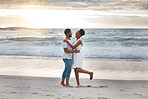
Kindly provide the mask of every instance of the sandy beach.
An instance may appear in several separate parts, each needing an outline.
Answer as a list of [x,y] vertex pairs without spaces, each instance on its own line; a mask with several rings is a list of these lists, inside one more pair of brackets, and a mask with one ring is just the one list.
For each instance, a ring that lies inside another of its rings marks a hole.
[[[148,93],[147,95],[148,89],[148,81],[136,80],[106,80],[96,79],[92,81],[90,81],[87,79],[81,79],[81,84],[82,82],[83,86],[79,88],[67,88],[59,85],[60,81],[60,79],[58,78],[38,77],[34,77],[14,76],[8,76],[4,75],[6,76],[0,76],[0,99],[148,99]],[[75,85],[75,81],[74,79],[70,79],[72,80],[70,81],[72,85]]]
[[[148,0],[0,0],[0,99],[148,99]],[[65,81],[61,78],[67,78]],[[72,68],[70,67],[72,62]],[[76,68],[74,73],[74,68]],[[66,59],[73,59],[69,60]]]
[[84,68],[94,72],[94,78],[91,82],[89,79],[89,76],[84,74],[80,74],[80,78],[81,87],[75,89],[76,83],[73,70],[71,74],[70,84],[74,86],[73,88],[68,88],[58,85],[60,84],[61,76],[64,66],[64,64],[61,58],[44,57],[22,56],[0,56],[0,99],[148,99],[148,93],[147,95],[148,89],[148,60],[121,60],[113,59],[115,60],[107,59],[84,59]]

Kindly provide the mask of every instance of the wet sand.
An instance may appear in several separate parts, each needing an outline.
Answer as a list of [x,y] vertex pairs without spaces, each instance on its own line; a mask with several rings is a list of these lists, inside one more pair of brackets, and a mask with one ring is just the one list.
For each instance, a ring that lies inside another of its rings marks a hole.
[[[0,75],[9,75],[28,76],[47,77],[56,77],[61,78],[62,73],[64,68],[64,63],[61,58],[51,57],[42,57],[24,56],[0,56]],[[148,80],[148,60],[140,60],[116,59],[84,59],[84,64],[83,68],[87,70],[95,72],[94,73],[94,78],[97,79],[106,79],[125,80]],[[83,78],[87,78],[90,76],[85,74],[80,74],[80,77]],[[75,76],[75,75],[72,68],[71,77],[72,78],[76,77]]]

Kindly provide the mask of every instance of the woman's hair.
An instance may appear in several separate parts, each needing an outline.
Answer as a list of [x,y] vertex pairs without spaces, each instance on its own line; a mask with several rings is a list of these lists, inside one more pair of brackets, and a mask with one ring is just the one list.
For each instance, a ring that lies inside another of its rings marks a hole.
[[81,36],[85,35],[85,31],[82,29],[80,29],[79,32],[81,35]]
[[67,33],[68,33],[72,30],[70,29],[65,29],[64,34],[67,35]]

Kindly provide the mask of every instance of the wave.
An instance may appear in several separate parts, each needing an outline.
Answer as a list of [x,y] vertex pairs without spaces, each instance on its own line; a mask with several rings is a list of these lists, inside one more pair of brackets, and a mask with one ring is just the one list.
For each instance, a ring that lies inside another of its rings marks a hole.
[[117,42],[128,41],[148,41],[148,38],[142,38],[136,37],[138,38],[134,37],[136,38],[131,37],[127,38],[128,37],[107,37],[101,38],[103,37],[98,38],[97,36],[97,38],[95,37],[93,38],[88,38],[84,39],[84,41],[89,42],[103,41],[117,41],[115,42],[119,41]]
[[[147,53],[148,47],[148,29],[146,30],[131,30],[109,29],[98,29],[92,30],[94,29],[88,29],[86,35],[82,38],[83,44],[84,42],[83,53],[84,57],[93,58],[99,58],[120,59],[148,59],[148,51]],[[49,29],[51,30],[41,30],[43,31],[37,30],[20,30],[16,31],[10,30],[4,30],[0,31],[0,55],[17,55],[36,56],[57,57],[61,57],[63,52],[62,46],[62,42],[65,37],[65,36],[62,29],[53,29],[55,30]]]
[[[127,41],[148,41],[148,38],[144,37],[146,38],[142,37],[140,38],[138,37],[133,37],[135,38],[131,37],[126,38],[128,37],[109,37],[111,38],[107,37],[103,37],[105,38],[99,37],[101,38],[97,37],[98,38],[94,37],[90,38],[92,37],[89,38],[85,38],[81,39],[84,40],[86,42],[90,42],[105,41],[110,41],[114,42],[114,41],[118,42]],[[50,40],[48,41],[53,40],[58,40],[56,41],[61,40],[65,39],[63,38],[65,37],[14,37],[16,38],[13,37],[11,38],[0,38],[0,41],[6,40],[19,41],[46,41]]]

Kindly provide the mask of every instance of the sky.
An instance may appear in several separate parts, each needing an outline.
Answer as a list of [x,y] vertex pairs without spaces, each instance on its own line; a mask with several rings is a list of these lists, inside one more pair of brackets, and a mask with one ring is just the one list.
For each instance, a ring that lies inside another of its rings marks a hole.
[[0,0],[0,27],[5,27],[20,26],[34,28],[148,28],[148,0]]

